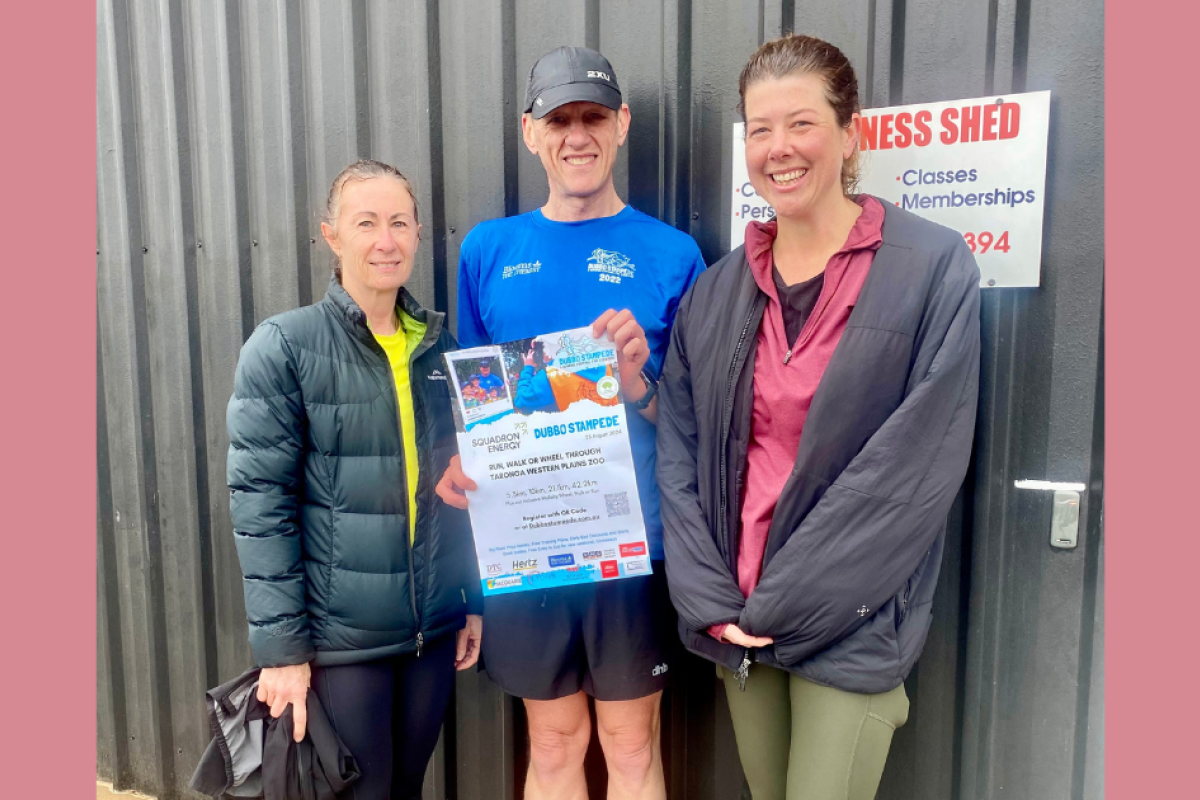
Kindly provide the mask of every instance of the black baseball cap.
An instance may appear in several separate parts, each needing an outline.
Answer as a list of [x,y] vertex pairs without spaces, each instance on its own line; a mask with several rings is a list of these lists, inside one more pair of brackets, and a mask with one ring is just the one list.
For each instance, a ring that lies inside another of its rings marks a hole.
[[525,111],[531,113],[534,119],[539,119],[558,107],[571,102],[593,102],[618,111],[622,104],[622,97],[615,73],[609,61],[601,54],[588,48],[561,47],[542,56],[533,66],[530,72],[525,101]]

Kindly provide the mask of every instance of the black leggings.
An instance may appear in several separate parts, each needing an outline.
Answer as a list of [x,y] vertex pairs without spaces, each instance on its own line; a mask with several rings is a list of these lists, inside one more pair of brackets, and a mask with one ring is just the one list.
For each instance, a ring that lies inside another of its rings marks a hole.
[[419,658],[413,654],[348,665],[314,668],[311,683],[332,724],[358,764],[362,777],[342,795],[349,800],[406,800],[420,798],[424,774],[438,738],[454,681],[455,635],[445,635],[424,647]]

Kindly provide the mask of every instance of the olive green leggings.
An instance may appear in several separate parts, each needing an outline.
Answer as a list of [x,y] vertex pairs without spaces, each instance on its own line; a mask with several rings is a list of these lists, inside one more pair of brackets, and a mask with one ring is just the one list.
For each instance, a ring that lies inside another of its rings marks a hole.
[[903,685],[883,694],[857,694],[817,684],[779,669],[754,663],[750,668],[744,691],[740,690],[735,673],[718,665],[717,672],[725,684],[739,755],[754,800],[872,800],[876,794],[894,732],[907,721],[909,703]]

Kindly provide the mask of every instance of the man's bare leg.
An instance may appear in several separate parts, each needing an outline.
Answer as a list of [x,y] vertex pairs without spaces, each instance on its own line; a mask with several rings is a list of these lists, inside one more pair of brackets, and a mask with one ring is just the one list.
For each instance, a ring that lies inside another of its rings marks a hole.
[[660,691],[646,697],[627,701],[595,701],[599,737],[605,756],[609,772],[608,800],[665,800],[666,795],[660,744]]
[[525,785],[525,797],[529,800],[587,800],[588,795],[584,770],[584,762],[590,738],[590,719],[587,695],[581,691],[573,695],[548,701],[524,700],[527,715],[530,740],[530,763]]

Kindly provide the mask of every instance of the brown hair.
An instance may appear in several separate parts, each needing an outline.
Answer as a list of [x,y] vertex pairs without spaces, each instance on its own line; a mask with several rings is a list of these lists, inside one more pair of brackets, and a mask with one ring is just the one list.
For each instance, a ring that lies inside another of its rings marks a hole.
[[[392,177],[401,181],[412,199],[414,208],[414,222],[418,222],[418,202],[410,181],[395,167],[379,161],[368,159],[361,159],[344,168],[333,181],[328,194],[321,221],[335,230],[342,191],[346,183],[382,177]],[[341,261],[334,255],[334,272],[340,282],[341,279]]]
[[[845,129],[851,125],[853,114],[861,111],[858,84],[854,70],[846,56],[836,46],[815,37],[791,34],[764,43],[756,50],[740,74],[738,112],[745,122],[745,98],[747,89],[754,84],[767,79],[779,79],[793,73],[809,73],[818,75],[824,81],[826,98],[834,110],[838,124]],[[851,194],[856,187],[859,175],[858,149],[843,162],[841,176],[844,193]]]

